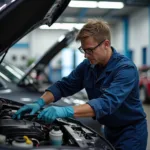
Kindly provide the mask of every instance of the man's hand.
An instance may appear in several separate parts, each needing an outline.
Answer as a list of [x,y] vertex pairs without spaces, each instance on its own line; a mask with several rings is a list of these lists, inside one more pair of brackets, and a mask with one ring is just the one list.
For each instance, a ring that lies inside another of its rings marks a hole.
[[74,110],[72,106],[62,107],[51,106],[46,108],[38,115],[38,119],[42,119],[43,120],[47,123],[49,123],[53,122],[56,118],[60,118],[73,117],[74,115]]
[[41,98],[40,97],[37,101],[31,104],[27,104],[20,108],[12,117],[14,120],[15,118],[20,119],[21,118],[21,114],[22,116],[25,112],[30,111],[30,115],[32,115],[39,111],[45,104],[44,100]]

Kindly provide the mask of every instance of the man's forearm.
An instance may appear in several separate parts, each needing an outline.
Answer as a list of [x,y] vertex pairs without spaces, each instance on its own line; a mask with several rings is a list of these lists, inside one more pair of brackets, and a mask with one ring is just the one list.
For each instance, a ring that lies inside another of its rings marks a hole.
[[48,91],[47,91],[40,97],[43,98],[46,104],[48,104],[54,101],[54,97],[52,93]]
[[74,108],[74,117],[94,117],[95,115],[95,113],[91,106],[88,104],[85,104],[81,105],[72,107]]
[[[74,117],[94,117],[95,115],[95,113],[91,106],[88,104],[82,104],[84,105],[73,106],[74,112]],[[46,104],[48,104],[54,101],[54,97],[52,93],[48,91],[47,91],[40,97],[43,98]]]

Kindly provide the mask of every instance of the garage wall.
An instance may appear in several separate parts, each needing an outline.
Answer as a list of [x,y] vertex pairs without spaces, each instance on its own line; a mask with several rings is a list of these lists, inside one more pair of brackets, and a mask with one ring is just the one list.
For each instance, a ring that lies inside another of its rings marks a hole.
[[[145,46],[147,49],[147,64],[149,64],[150,66],[150,61],[148,57],[150,56],[150,51],[149,46],[150,40],[149,42],[150,22],[150,18],[149,14],[150,12],[149,8],[142,8],[144,9],[139,9],[139,11],[134,13],[130,15],[129,20],[129,33],[128,37],[129,41],[129,45],[127,46],[130,48],[128,49],[133,51],[133,60],[137,66],[138,67],[142,65],[142,50]],[[123,52],[124,46],[124,39],[123,26],[123,22],[119,22],[118,24],[111,27],[112,33],[112,46],[114,46],[119,52]]]
[[4,60],[7,62],[8,62],[15,65],[16,66],[17,66],[21,68],[27,64],[27,60],[30,55],[29,54],[31,50],[30,49],[30,40],[28,35],[23,38],[16,44],[11,48],[10,49],[7,54]]
[[148,12],[148,8],[143,8],[145,9],[140,9],[140,11],[133,14],[132,13],[129,19],[129,48],[134,51],[134,57],[133,59],[137,66],[141,66],[142,62],[142,48],[144,47],[148,47],[149,43],[149,25]]
[[[44,30],[36,29],[36,30],[32,32],[20,41],[17,43],[24,43],[28,44],[28,47],[16,48],[18,47],[13,47],[13,50],[9,51],[6,60],[12,61],[12,59],[11,55],[18,54],[20,58],[16,62],[16,64],[21,64],[25,63],[24,61],[20,59],[22,55],[28,57],[34,57],[37,59],[53,44],[57,41],[60,36],[67,32],[67,30]],[[142,8],[144,9],[139,9],[139,11],[130,15],[129,20],[129,50],[130,50],[134,51],[133,58],[133,60],[137,66],[141,66],[142,62],[142,50],[143,46],[148,48],[150,42],[149,41],[150,24],[149,13],[149,9],[147,8]],[[124,50],[124,33],[123,22],[119,21],[118,24],[111,26],[112,35],[111,40],[112,38],[112,43],[111,45],[116,48],[116,50],[120,52],[121,54]],[[71,47],[76,49],[78,48],[80,44],[73,43]],[[59,54],[55,59],[56,61],[60,59],[61,57]],[[150,59],[146,59],[149,60],[148,64],[150,64]],[[147,57],[149,56],[148,54]]]
[[122,22],[118,22],[118,24],[112,26],[111,29],[111,33],[112,35],[111,40],[112,40],[111,43],[113,44],[111,44],[118,52],[122,53],[123,51],[123,23]]
[[46,30],[36,29],[36,30],[32,32],[30,36],[31,36],[30,40],[31,38],[30,44],[31,42],[31,48],[32,56],[37,57],[41,56],[47,49],[57,41],[60,36],[67,32],[67,30]]

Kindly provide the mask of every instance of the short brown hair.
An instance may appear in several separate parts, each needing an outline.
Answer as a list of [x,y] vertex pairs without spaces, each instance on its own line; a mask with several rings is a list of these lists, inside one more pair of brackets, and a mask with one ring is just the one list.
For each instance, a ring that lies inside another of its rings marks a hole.
[[110,28],[107,22],[106,22],[102,20],[92,19],[93,20],[89,20],[83,27],[79,32],[76,38],[77,41],[88,37],[92,37],[98,42],[103,41],[101,40],[108,39],[111,43],[111,35]]

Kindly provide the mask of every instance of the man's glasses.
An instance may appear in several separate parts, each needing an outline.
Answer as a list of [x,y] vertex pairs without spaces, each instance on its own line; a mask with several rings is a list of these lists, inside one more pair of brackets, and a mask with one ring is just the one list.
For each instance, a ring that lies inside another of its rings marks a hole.
[[84,50],[81,46],[78,48],[80,52],[84,54],[88,54],[91,55],[95,49],[101,45],[105,40],[102,41],[96,46],[92,48],[89,48]]

